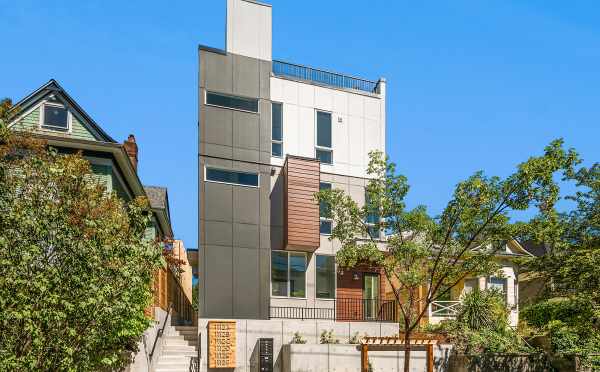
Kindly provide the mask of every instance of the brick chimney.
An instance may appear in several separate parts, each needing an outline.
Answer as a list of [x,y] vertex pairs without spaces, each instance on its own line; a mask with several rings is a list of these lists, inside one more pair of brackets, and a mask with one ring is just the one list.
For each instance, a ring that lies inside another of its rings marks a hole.
[[135,170],[137,171],[138,159],[138,147],[136,143],[135,136],[132,134],[130,134],[127,139],[123,143],[124,148],[129,157],[130,160]]

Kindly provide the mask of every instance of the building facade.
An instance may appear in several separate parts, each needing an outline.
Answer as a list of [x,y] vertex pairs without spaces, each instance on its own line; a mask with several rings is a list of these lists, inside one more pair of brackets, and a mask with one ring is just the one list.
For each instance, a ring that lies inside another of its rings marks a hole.
[[323,317],[334,319],[342,314],[335,314],[335,302],[344,301],[360,307],[363,299],[383,300],[384,288],[377,270],[368,269],[337,275],[334,256],[340,245],[328,239],[332,222],[320,217],[319,206],[312,196],[321,188],[342,188],[359,203],[364,202],[368,153],[372,150],[385,151],[385,79],[372,81],[271,59],[271,6],[244,0],[227,0],[226,51],[199,46],[199,253],[200,303],[199,316],[204,318],[265,319],[293,317],[297,309],[320,309]]

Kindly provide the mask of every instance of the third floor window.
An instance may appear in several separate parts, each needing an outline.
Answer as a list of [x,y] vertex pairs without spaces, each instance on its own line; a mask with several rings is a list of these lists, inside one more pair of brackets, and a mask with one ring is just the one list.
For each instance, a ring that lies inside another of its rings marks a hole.
[[332,117],[331,113],[320,111],[316,111],[316,141],[315,156],[322,164],[333,164],[332,138]]

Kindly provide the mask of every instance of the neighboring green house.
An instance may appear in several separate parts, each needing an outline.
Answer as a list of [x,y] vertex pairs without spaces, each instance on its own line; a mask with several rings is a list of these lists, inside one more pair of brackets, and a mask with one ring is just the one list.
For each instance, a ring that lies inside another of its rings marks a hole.
[[15,104],[16,116],[7,126],[14,130],[31,132],[34,136],[46,140],[48,144],[64,154],[82,151],[83,156],[89,161],[95,177],[105,184],[108,192],[116,192],[118,196],[128,201],[139,196],[148,196],[153,210],[153,226],[147,229],[147,238],[173,238],[166,188],[159,188],[160,192],[156,191],[156,187],[145,188],[137,175],[138,147],[132,134],[122,144],[117,142],[106,133],[53,78],[48,82]]

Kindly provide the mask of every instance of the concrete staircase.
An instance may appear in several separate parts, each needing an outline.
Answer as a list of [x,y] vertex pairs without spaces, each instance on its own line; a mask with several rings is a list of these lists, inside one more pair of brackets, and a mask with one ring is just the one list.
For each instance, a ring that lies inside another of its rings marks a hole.
[[198,333],[197,326],[173,326],[165,330],[162,352],[155,367],[155,372],[186,372],[190,371],[191,357],[197,357]]

